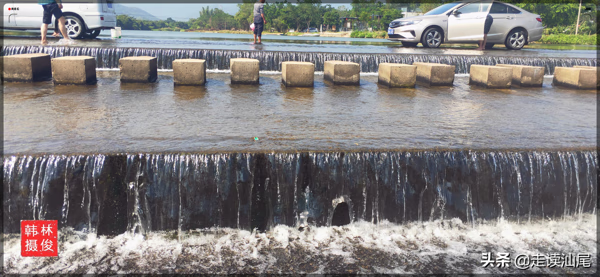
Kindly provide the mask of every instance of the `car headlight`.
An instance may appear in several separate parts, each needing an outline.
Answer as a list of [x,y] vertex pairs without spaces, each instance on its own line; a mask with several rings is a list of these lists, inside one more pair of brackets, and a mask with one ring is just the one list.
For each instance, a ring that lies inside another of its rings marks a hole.
[[389,24],[390,29],[391,28],[394,28],[404,26],[417,24],[421,22],[423,20],[413,20],[409,21],[394,21]]

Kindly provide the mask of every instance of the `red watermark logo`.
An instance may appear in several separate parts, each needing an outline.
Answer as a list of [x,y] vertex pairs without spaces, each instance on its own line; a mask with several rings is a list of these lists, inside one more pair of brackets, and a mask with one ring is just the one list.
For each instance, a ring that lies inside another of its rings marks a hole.
[[21,220],[21,255],[26,256],[45,257],[58,256],[57,239],[57,220]]

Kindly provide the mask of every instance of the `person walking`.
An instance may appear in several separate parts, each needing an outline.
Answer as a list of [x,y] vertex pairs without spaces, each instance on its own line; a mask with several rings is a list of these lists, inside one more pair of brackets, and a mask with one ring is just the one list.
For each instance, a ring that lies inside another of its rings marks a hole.
[[479,47],[475,50],[484,50],[485,48],[486,43],[487,39],[487,36],[491,28],[491,26],[493,23],[493,18],[488,11],[486,18],[484,26],[484,33],[483,40],[481,40],[477,43],[479,43]]
[[[254,44],[261,44],[261,37],[263,30],[265,21],[264,14],[263,9],[264,11],[264,6],[265,0],[259,0],[259,2],[256,2],[254,6],[254,13],[253,11],[254,19],[254,26],[255,24],[254,33]],[[258,42],[257,40],[258,37]]]
[[[51,24],[53,15],[57,20],[59,29],[62,34],[64,39],[68,41],[71,40],[68,35],[65,24],[65,18],[61,10],[63,8],[61,0],[39,0],[38,2],[43,8],[43,14],[41,30],[41,43],[45,45],[47,42],[46,36],[47,38],[48,25]],[[53,36],[58,37],[58,34],[55,30]]]

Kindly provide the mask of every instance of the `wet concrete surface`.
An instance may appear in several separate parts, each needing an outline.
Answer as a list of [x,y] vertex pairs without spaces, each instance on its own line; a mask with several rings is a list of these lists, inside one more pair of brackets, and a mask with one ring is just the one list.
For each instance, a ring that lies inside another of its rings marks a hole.
[[[432,49],[420,47],[412,48],[404,47],[398,42],[390,41],[386,39],[374,39],[331,37],[312,37],[267,35],[263,35],[263,44],[254,46],[252,34],[202,33],[198,32],[137,31],[125,30],[121,39],[110,39],[110,33],[104,33],[96,39],[85,39],[77,40],[70,46],[87,47],[154,48],[187,49],[210,49],[264,51],[350,53],[389,54],[457,55],[524,57],[597,58],[598,47],[594,45],[555,45],[531,44],[520,50],[515,51],[507,49],[504,45],[498,44],[491,50],[480,51],[474,50],[477,46],[476,44],[443,44],[440,48]],[[10,32],[11,36],[5,36],[3,42],[5,46],[18,45],[39,45],[39,33],[33,32]],[[48,46],[60,46],[65,44],[51,37]]]

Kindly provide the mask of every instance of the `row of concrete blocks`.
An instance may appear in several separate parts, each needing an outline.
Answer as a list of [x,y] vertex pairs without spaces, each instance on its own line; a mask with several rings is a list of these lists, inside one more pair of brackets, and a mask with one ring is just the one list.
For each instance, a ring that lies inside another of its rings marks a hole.
[[[48,54],[24,54],[4,57],[4,81],[32,81],[51,78],[58,84],[91,84],[96,82],[95,58],[87,56],[71,56],[51,59]],[[415,62],[411,65],[406,64],[384,63],[379,64],[378,80],[380,84],[390,87],[415,87],[416,82],[430,86],[453,86],[455,71],[454,65]],[[544,67],[500,64],[495,66],[472,65],[470,69],[470,83],[488,88],[508,88],[512,86],[529,87],[538,87],[543,85]],[[119,60],[121,82],[154,82],[157,78],[157,58],[148,56],[125,57]],[[599,83],[596,67],[576,66],[572,68],[555,67],[554,84],[579,89],[596,89]],[[206,81],[206,72],[205,59],[178,59],[173,61],[174,81],[175,85],[204,85]],[[324,65],[324,79],[336,85],[360,85],[360,67],[358,63],[339,61],[326,61]],[[282,62],[282,81],[286,86],[297,87],[312,87],[314,83],[314,64],[306,62]],[[231,80],[232,84],[259,84],[259,61],[255,59],[238,58],[230,60]]]

